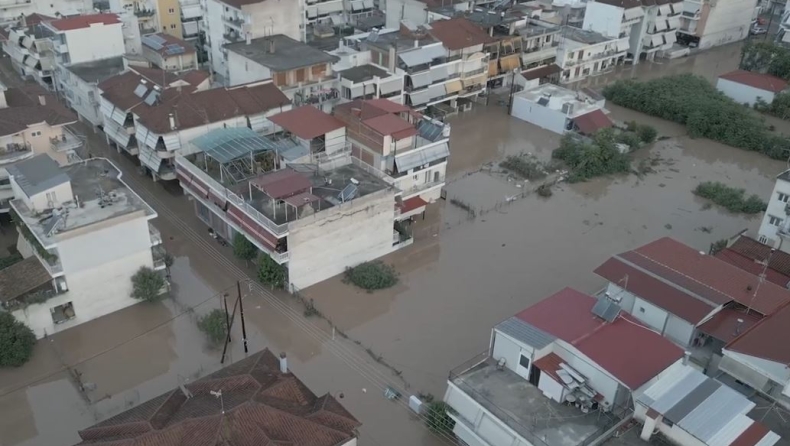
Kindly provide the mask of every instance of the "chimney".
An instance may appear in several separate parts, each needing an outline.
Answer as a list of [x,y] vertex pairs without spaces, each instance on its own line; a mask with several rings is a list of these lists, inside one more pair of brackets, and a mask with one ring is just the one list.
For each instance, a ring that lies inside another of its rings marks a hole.
[[39,95],[38,97],[40,105],[45,106],[46,104],[46,99],[45,95]]
[[245,39],[246,45],[250,45],[251,43],[252,37],[251,39],[251,34],[250,32],[246,32],[245,35]]
[[419,41],[420,40],[416,39],[414,41],[414,48],[419,48]]
[[171,130],[175,130],[176,129],[176,125],[175,118],[173,113],[169,113],[168,117],[169,119],[170,128]]
[[690,351],[684,351],[683,361],[682,364],[684,365],[688,365],[688,363],[691,353]]
[[282,352],[279,357],[280,371],[282,374],[288,373],[287,360],[286,353]]
[[268,42],[268,52],[272,54],[275,53],[275,43],[274,39],[270,39]]

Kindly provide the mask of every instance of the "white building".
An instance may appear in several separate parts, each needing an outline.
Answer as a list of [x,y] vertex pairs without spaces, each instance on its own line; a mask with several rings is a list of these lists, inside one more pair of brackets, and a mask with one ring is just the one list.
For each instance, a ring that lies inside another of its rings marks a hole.
[[64,65],[77,64],[115,57],[123,55],[125,51],[124,35],[122,22],[117,14],[92,14],[59,19],[42,23],[45,30],[53,41],[54,49],[58,63]]
[[647,443],[656,431],[672,443],[681,446],[715,446],[750,445],[771,446],[779,442],[781,438],[762,424],[746,416],[757,405],[744,395],[722,383],[706,376],[691,366],[686,365],[674,369],[635,398],[634,418],[643,424],[640,436]]
[[72,16],[92,12],[94,8],[92,0],[59,0],[45,1],[23,0],[15,0],[4,2],[0,8],[0,23],[9,23],[16,22],[22,16],[27,16],[33,14],[39,14],[51,17],[59,15],[64,16]]
[[518,118],[559,134],[563,134],[569,131],[578,131],[585,134],[593,134],[599,130],[614,125],[604,112],[605,98],[597,96],[588,95],[581,91],[577,92],[548,83],[538,86],[539,80],[535,78],[526,89],[513,95],[511,115]]
[[[453,433],[464,443],[477,446],[501,446],[543,444],[588,444],[619,421],[618,417],[630,411],[632,397],[640,394],[683,362],[683,351],[650,329],[641,325],[629,315],[620,314],[616,305],[605,298],[596,299],[568,287],[496,325],[493,330],[488,351],[451,372],[444,400],[455,410],[449,414],[456,422]],[[535,429],[534,418],[542,419]]]
[[104,123],[99,106],[100,92],[97,87],[101,82],[118,74],[125,70],[125,64],[122,56],[65,66],[61,64],[56,68],[55,77],[58,90],[69,106],[76,111],[80,120],[89,123],[97,128]]
[[371,59],[371,53],[368,49],[360,51],[354,48],[343,45],[341,40],[341,46],[337,49],[328,53],[340,59],[332,65],[333,72],[337,73],[338,79],[339,96],[342,101],[358,99],[373,99],[384,98],[397,103],[403,103],[404,76],[402,72],[397,73],[388,70],[383,66],[373,63]]
[[37,14],[32,14],[23,17],[8,29],[6,37],[3,41],[3,50],[10,58],[15,71],[21,76],[31,78],[40,85],[49,90],[54,89],[52,77],[56,62],[53,43],[48,34],[41,29],[41,22],[54,20],[54,18]]
[[790,235],[790,202],[790,170],[778,174],[772,193],[767,201],[768,205],[758,231],[758,240],[762,243],[769,245],[784,252],[790,252],[790,242],[784,243]]
[[690,44],[702,49],[708,48],[742,40],[748,37],[756,5],[758,0],[684,0],[682,4],[683,10],[681,17],[681,25],[678,31],[678,41]]
[[720,75],[716,85],[717,89],[738,103],[753,106],[760,99],[767,104],[773,103],[775,95],[779,94],[787,89],[788,82],[778,77],[766,74],[756,73],[740,70],[731,72]]
[[131,277],[142,267],[165,269],[164,253],[161,249],[161,236],[149,222],[157,214],[120,179],[121,172],[106,159],[96,158],[61,167],[46,155],[39,155],[8,168],[15,199],[10,203],[18,218],[17,222],[20,235],[17,247],[24,258],[23,266],[8,272],[20,274],[14,287],[14,295],[3,293],[4,307],[26,324],[40,337],[86,322],[136,303],[130,296],[132,290]]
[[569,27],[564,27],[563,36],[558,50],[557,63],[563,70],[559,80],[565,83],[579,81],[591,75],[597,75],[623,62],[628,52],[630,45],[628,36],[618,37],[608,37],[597,32]]

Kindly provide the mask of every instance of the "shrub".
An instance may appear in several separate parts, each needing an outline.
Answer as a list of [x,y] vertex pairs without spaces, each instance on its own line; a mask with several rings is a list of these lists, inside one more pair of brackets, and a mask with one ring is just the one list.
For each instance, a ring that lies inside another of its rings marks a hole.
[[36,338],[31,329],[21,322],[17,320],[8,312],[0,312],[0,367],[19,367],[28,361],[32,355]]
[[643,124],[639,125],[636,132],[642,142],[646,144],[649,144],[655,141],[657,136],[657,130],[653,127],[649,125]]
[[514,173],[523,178],[530,180],[535,180],[544,178],[548,175],[545,164],[537,160],[534,156],[526,154],[522,154],[518,155],[513,155],[506,157],[506,159],[500,163],[501,167]]
[[634,132],[627,131],[620,133],[616,136],[616,141],[619,143],[626,144],[631,150],[635,150],[639,148],[642,142],[639,136]]
[[448,412],[453,412],[453,408],[443,401],[433,401],[427,404],[427,408],[425,416],[425,422],[429,429],[434,432],[447,435],[451,435],[455,425],[455,421],[449,416]]
[[714,255],[726,248],[728,244],[728,240],[726,239],[721,239],[711,244],[710,251],[709,255]]
[[286,273],[284,267],[276,263],[271,257],[264,253],[261,253],[258,259],[258,278],[261,282],[274,288],[284,288],[286,281]]
[[161,295],[162,288],[166,286],[166,281],[162,275],[148,267],[141,267],[131,278],[133,289],[131,295],[132,298],[148,301],[157,301]]
[[4,269],[13,265],[17,263],[23,259],[19,253],[15,253],[6,257],[0,258],[0,270]]
[[225,312],[219,309],[215,309],[199,319],[197,323],[199,329],[205,333],[210,342],[217,344],[224,343],[227,337],[228,330]]
[[552,196],[553,192],[550,185],[546,184],[542,184],[537,188],[537,192],[539,196],[547,198]]
[[258,251],[254,244],[247,239],[243,234],[236,232],[233,239],[233,252],[236,257],[242,260],[249,261],[254,259],[257,255]]
[[745,191],[741,189],[730,187],[720,182],[703,182],[698,185],[693,192],[696,195],[708,199],[732,212],[739,213],[754,214],[764,212],[768,205],[756,195],[745,197]]
[[584,181],[593,177],[615,173],[629,172],[630,168],[630,158],[618,150],[615,145],[614,129],[603,129],[594,135],[592,142],[587,142],[579,139],[570,134],[563,137],[559,148],[553,152],[553,157],[565,161],[570,171],[568,182],[574,182]]
[[345,274],[345,281],[353,284],[369,291],[387,288],[394,286],[398,281],[397,273],[392,266],[387,265],[380,261],[373,261],[371,262],[365,262],[351,268],[347,268]]

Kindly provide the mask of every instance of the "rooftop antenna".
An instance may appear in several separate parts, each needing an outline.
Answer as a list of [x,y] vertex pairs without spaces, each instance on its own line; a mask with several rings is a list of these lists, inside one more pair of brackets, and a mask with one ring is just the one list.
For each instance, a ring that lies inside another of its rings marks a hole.
[[210,391],[210,394],[215,397],[219,399],[221,404],[221,414],[225,415],[224,414],[224,402],[222,397],[222,393],[221,389],[218,391]]
[[758,282],[748,306],[747,305],[747,310],[746,314],[748,315],[751,310],[751,308],[760,288],[765,279],[767,270],[773,255],[777,249],[772,248],[768,257],[763,263],[763,268],[761,273],[758,277]]

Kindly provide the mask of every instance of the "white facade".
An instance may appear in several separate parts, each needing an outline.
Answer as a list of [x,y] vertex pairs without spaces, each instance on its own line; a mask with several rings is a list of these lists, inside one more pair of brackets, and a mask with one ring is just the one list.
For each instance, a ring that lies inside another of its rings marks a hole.
[[599,110],[603,110],[605,100],[595,100],[580,93],[550,84],[545,84],[541,86],[535,86],[535,81],[526,85],[527,89],[513,95],[513,103],[510,115],[559,134],[563,134],[573,129],[573,120],[578,117]]
[[52,17],[59,13],[65,16],[92,12],[94,7],[92,0],[52,0],[48,1],[24,0],[15,0],[2,3],[2,7],[0,7],[0,23],[9,23],[18,20],[21,15],[28,15],[37,13]]
[[123,55],[126,49],[123,30],[123,22],[109,24],[95,23],[83,28],[61,31],[49,25],[49,27],[55,35],[53,41],[55,52],[58,58],[58,62],[65,65],[76,64],[115,57]]
[[790,214],[790,171],[786,171],[779,175],[776,180],[773,191],[767,201],[768,205],[763,217],[758,233],[758,240],[763,243],[770,245],[784,252],[790,252],[790,243],[784,243],[783,241],[790,233],[790,219],[787,218]]
[[775,93],[771,91],[761,89],[751,86],[729,80],[720,77],[717,81],[716,88],[730,98],[741,104],[747,103],[750,107],[754,105],[758,98],[769,104],[774,101]]
[[100,93],[97,87],[98,82],[93,82],[85,80],[68,69],[70,68],[59,64],[56,70],[56,80],[62,93],[67,101],[70,107],[77,112],[80,120],[88,122],[94,126],[101,126],[105,122],[99,107],[100,103]]
[[703,0],[684,0],[682,24],[678,31],[687,35],[698,42],[698,47],[702,49],[742,40],[748,37],[755,8],[758,0],[721,0],[717,1]]
[[588,76],[599,74],[620,63],[626,55],[630,47],[629,39],[627,37],[621,38],[609,38],[602,35],[592,36],[593,32],[585,31],[587,35],[583,37],[566,36],[562,40],[558,50],[557,63],[563,70],[560,77],[560,81],[566,83],[582,80]]

